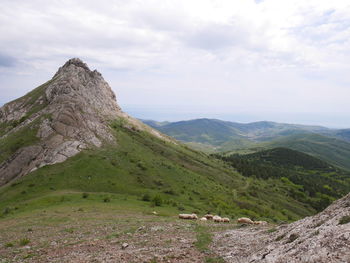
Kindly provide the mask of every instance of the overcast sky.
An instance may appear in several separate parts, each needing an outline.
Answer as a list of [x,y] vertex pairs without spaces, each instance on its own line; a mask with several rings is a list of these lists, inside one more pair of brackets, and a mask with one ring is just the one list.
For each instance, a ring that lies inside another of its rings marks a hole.
[[334,127],[350,127],[350,0],[221,0],[192,0],[95,1],[83,0],[79,1],[1,0],[0,25],[0,104],[18,97],[51,78],[59,66],[72,57],[80,57],[93,69],[100,71],[116,93],[118,102],[124,110],[137,117],[160,120],[177,120],[204,117],[213,117],[227,120],[244,122],[264,120],[293,123],[319,124]]

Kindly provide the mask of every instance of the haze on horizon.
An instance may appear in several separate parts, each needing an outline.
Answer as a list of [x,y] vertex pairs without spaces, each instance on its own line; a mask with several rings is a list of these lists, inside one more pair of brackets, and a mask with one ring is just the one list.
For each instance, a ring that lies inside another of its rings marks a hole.
[[51,78],[58,68],[69,58],[78,57],[88,64],[91,69],[98,69],[116,93],[118,102],[124,110],[138,118],[171,121],[206,117],[241,122],[267,120],[287,123],[316,124],[331,127],[350,127],[350,74],[350,2],[345,0],[326,1],[322,0],[301,1],[257,0],[234,1],[230,0],[171,1],[161,0],[135,1],[51,1],[35,0],[31,1],[3,0],[0,21],[0,105],[21,96]]

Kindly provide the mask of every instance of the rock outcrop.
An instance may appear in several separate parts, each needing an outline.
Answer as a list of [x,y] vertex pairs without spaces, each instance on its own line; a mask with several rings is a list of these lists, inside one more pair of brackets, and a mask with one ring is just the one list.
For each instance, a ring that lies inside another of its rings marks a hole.
[[109,127],[110,121],[119,118],[125,118],[127,124],[137,129],[144,129],[159,137],[164,137],[156,131],[146,126],[122,112],[116,101],[116,96],[101,74],[95,70],[91,71],[87,65],[77,58],[73,58],[66,62],[57,72],[51,80],[21,98],[6,104],[0,110],[0,140],[4,140],[11,135],[15,136],[20,131],[32,129],[37,130],[38,143],[24,147],[20,147],[0,164],[0,186],[16,178],[27,174],[43,166],[62,162],[78,153],[84,149],[92,147],[101,147],[104,143],[113,144],[117,143]]
[[293,263],[341,263],[350,262],[350,193],[341,199],[336,201],[322,212],[314,216],[308,217],[290,224],[280,226],[276,229],[266,228],[244,228],[227,231],[216,236],[215,249],[224,257],[227,262],[236,263],[282,263],[286,262]]

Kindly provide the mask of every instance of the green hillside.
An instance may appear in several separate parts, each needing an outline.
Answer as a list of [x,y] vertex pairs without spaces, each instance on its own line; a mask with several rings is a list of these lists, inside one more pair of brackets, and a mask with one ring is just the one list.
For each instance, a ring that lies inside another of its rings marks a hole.
[[306,153],[344,169],[350,170],[350,143],[345,141],[340,140],[335,138],[328,137],[317,134],[299,134],[297,135],[287,136],[259,145],[266,148],[284,147],[292,149]]
[[339,198],[346,194],[350,191],[350,173],[336,168],[321,160],[301,152],[296,151],[286,148],[275,148],[268,150],[260,151],[255,153],[243,155],[235,154],[227,156],[215,155],[217,157],[227,162],[239,171],[243,176],[265,179],[278,178],[287,183],[294,185],[295,188],[303,191],[292,193],[293,197],[303,202],[308,202],[316,209],[320,211],[329,205],[332,200]]
[[344,169],[350,170],[350,142],[347,142],[348,138],[348,130],[333,130],[318,126],[311,126],[268,122],[264,121],[244,124],[211,119],[198,119],[194,120],[169,123],[167,122],[158,123],[153,121],[145,121],[145,123],[183,142],[196,149],[210,153],[219,152],[225,152],[248,153],[270,148],[281,147],[285,147],[309,154]]
[[278,178],[263,179],[249,178],[242,176],[227,165],[221,161],[190,149],[183,146],[161,140],[145,132],[132,129],[121,119],[111,123],[118,146],[107,146],[97,149],[86,150],[62,163],[43,167],[20,179],[5,186],[0,189],[0,210],[3,216],[12,216],[18,213],[59,205],[66,205],[73,206],[85,200],[116,203],[121,199],[128,202],[133,206],[137,202],[139,209],[152,210],[154,206],[170,210],[173,215],[182,211],[202,213],[211,212],[232,217],[245,216],[277,221],[294,220],[316,212],[308,203],[300,200],[292,195],[296,191],[301,194],[301,190]]

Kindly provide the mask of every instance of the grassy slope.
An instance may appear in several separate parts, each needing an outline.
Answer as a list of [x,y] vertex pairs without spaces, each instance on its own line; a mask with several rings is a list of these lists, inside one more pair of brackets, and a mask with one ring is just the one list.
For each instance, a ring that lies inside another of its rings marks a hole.
[[303,152],[311,155],[328,162],[334,165],[345,169],[350,170],[350,143],[338,139],[327,137],[321,135],[315,134],[300,134],[298,135],[288,136],[260,145],[267,148],[284,147]]
[[[17,181],[0,189],[0,211],[4,211],[4,215],[44,208],[50,206],[60,204],[66,195],[73,195],[75,201],[80,201],[82,192],[89,192],[90,196],[100,199],[102,203],[105,198],[113,200],[121,197],[146,207],[152,206],[152,202],[144,202],[138,201],[146,194],[156,203],[161,200],[163,208],[167,207],[176,213],[180,211],[204,213],[209,212],[235,217],[244,215],[259,218],[263,218],[275,220],[293,220],[316,212],[306,204],[301,203],[290,197],[290,187],[278,179],[260,180],[252,178],[245,178],[218,160],[208,158],[205,154],[194,151],[181,145],[177,145],[159,140],[145,132],[137,132],[123,128],[118,121],[113,124],[118,146],[85,151],[63,163],[44,167]],[[74,202],[68,204],[74,206]]]
[[47,106],[47,102],[45,101],[45,97],[43,97],[43,103],[39,104],[38,100],[44,93],[46,88],[53,80],[53,79],[36,88],[25,95],[9,103],[19,103],[19,107],[24,107],[28,109],[27,113],[20,119],[18,120],[14,120],[0,123],[0,137],[4,135],[24,121],[29,118],[34,114],[38,112]]
[[307,202],[320,212],[331,203],[330,202],[343,196],[350,191],[350,173],[332,166],[326,162],[301,152],[296,151],[286,148],[275,148],[250,154],[242,155],[237,154],[229,156],[217,156],[228,162],[245,176],[249,177],[252,176],[265,179],[272,178],[279,178],[287,183],[290,181],[294,184],[296,192],[292,196],[303,202]]

